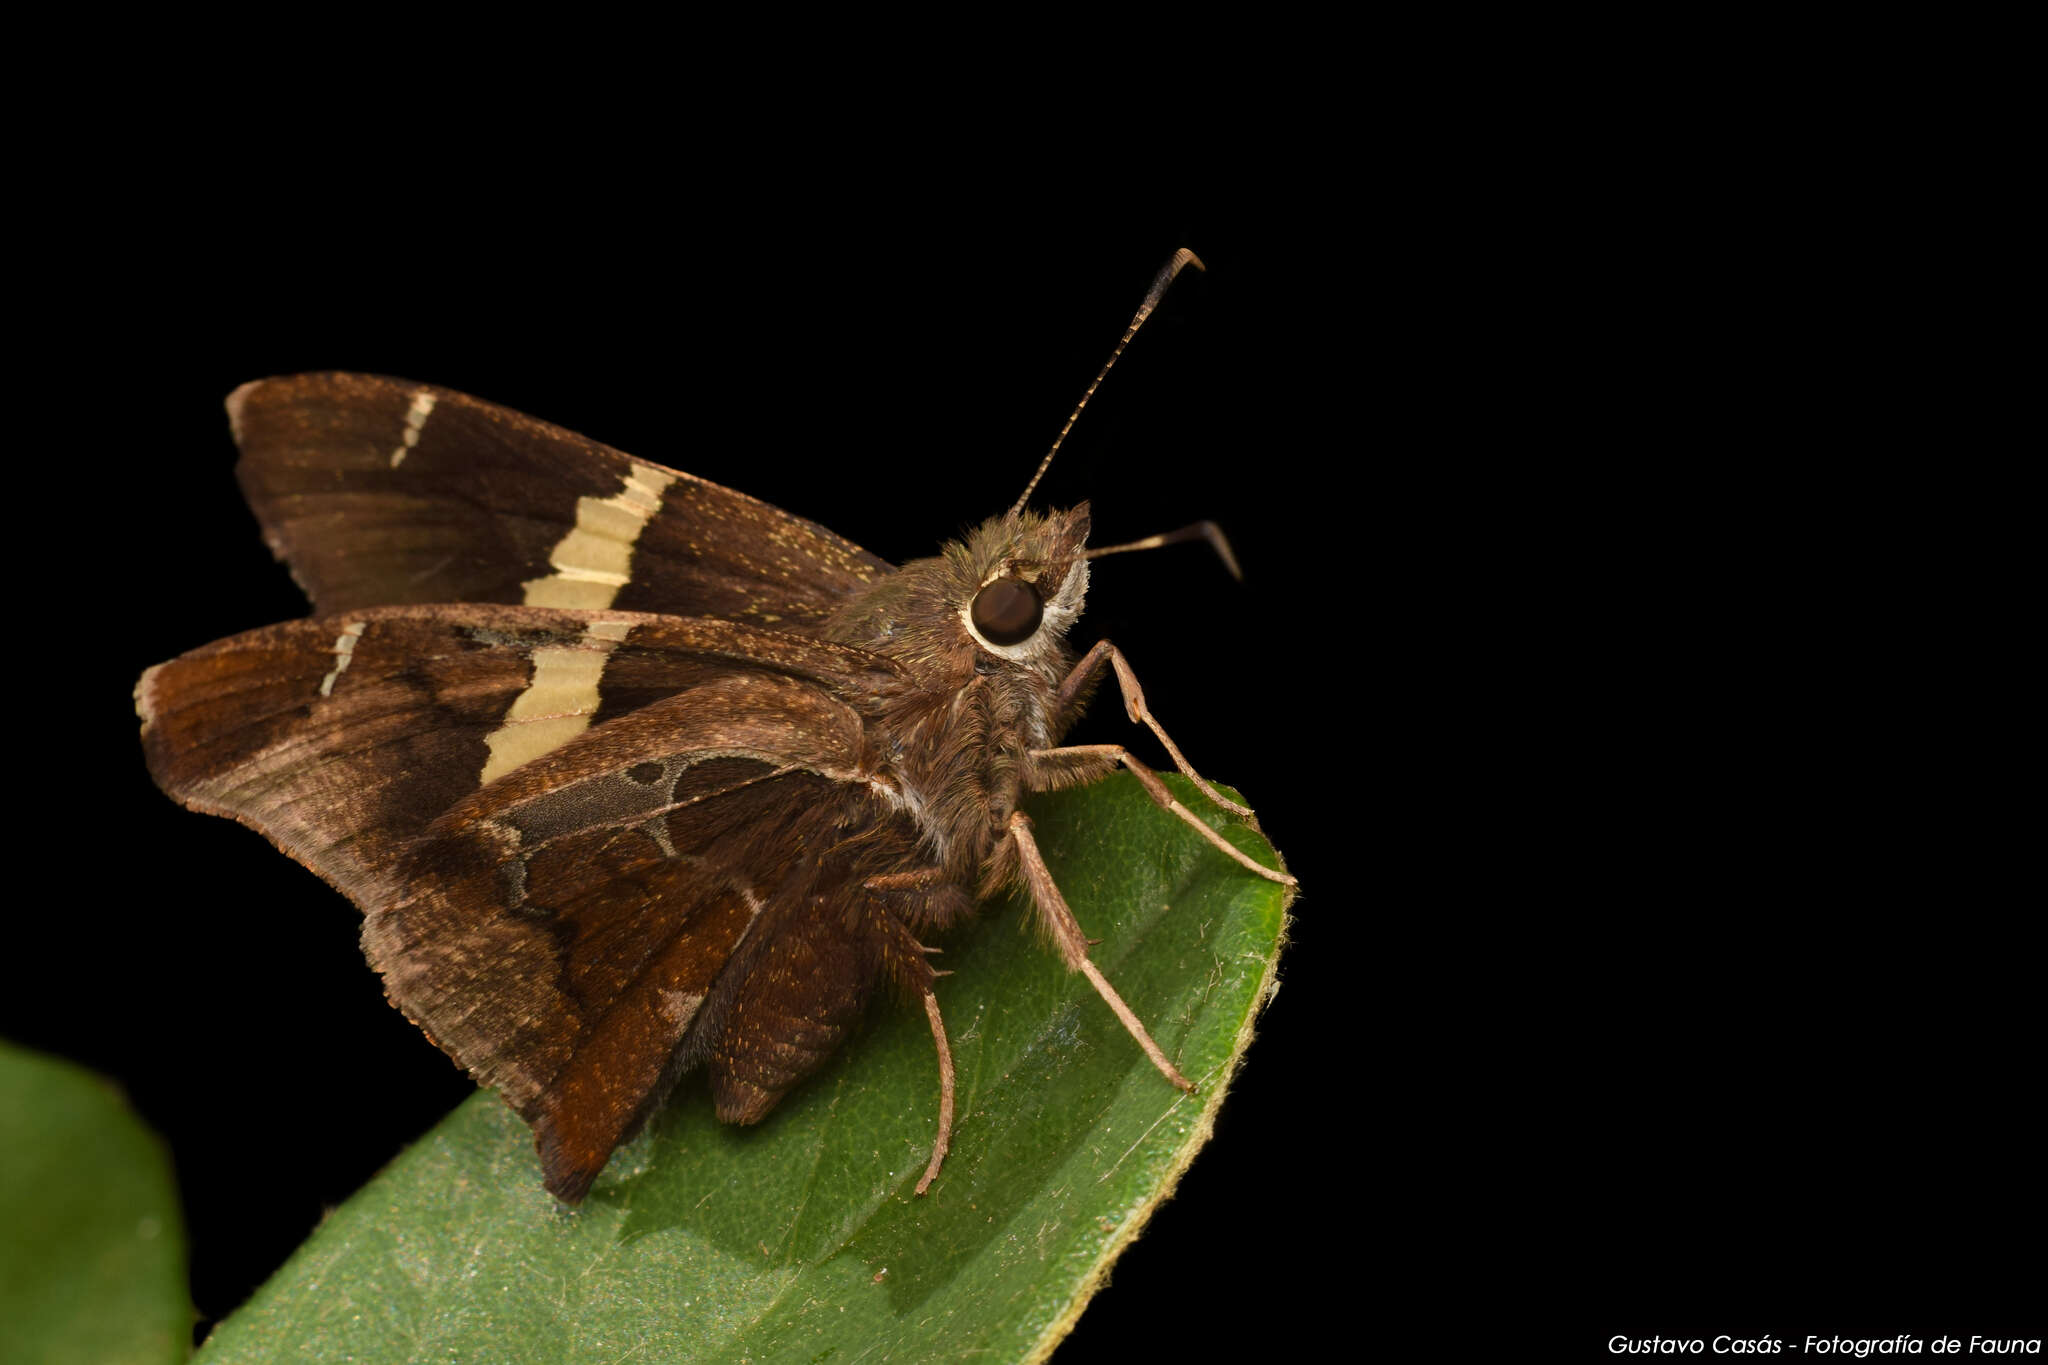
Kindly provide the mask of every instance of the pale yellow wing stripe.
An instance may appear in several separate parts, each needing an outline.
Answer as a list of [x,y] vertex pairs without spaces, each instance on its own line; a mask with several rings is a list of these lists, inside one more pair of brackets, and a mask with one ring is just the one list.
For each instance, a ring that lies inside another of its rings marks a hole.
[[508,709],[503,725],[486,738],[489,756],[479,779],[484,784],[563,745],[583,732],[599,706],[599,682],[611,650],[628,636],[633,623],[620,621],[592,621],[576,645],[539,648],[533,652],[533,672],[530,682]]
[[[578,500],[576,523],[550,553],[551,574],[523,583],[525,606],[607,610],[630,578],[631,558],[638,538],[660,508],[662,493],[677,477],[671,472],[633,462],[618,493],[608,498],[583,497]],[[489,756],[480,776],[484,784],[567,743],[585,730],[600,704],[599,683],[611,649],[631,630],[630,622],[592,622],[576,645],[536,649],[531,681],[508,709],[503,725],[486,739]]]
[[638,538],[660,507],[662,493],[677,477],[674,473],[635,463],[630,466],[622,491],[609,498],[584,497],[578,500],[576,524],[555,547],[548,558],[554,573],[523,583],[525,605],[603,610],[611,606],[620,589],[629,581],[631,557]]

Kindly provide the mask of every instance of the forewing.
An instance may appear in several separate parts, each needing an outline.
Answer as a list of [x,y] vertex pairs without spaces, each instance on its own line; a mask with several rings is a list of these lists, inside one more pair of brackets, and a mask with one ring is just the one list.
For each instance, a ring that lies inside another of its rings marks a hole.
[[531,417],[449,390],[376,376],[320,372],[243,385],[228,401],[231,423],[242,453],[238,476],[274,552],[286,561],[321,615],[395,603],[483,602],[721,617],[800,634],[812,633],[845,595],[891,572],[890,565],[829,531],[735,491],[616,450]]
[[398,897],[397,862],[433,820],[510,771],[609,721],[690,688],[735,675],[783,676],[812,684],[862,710],[895,686],[894,665],[862,651],[717,620],[480,605],[382,608],[278,625],[216,642],[147,671],[135,690],[146,755],[159,786],[190,807],[250,824],[368,910]]

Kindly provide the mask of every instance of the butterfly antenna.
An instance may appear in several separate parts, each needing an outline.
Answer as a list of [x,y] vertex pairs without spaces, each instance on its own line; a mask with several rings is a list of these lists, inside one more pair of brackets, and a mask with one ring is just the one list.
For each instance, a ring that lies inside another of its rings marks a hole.
[[1223,531],[1213,521],[1205,520],[1168,533],[1159,534],[1124,544],[1088,548],[1083,558],[1093,560],[1107,555],[1161,547],[1200,539],[1208,543],[1234,578],[1243,581],[1243,572]]
[[1122,337],[1069,416],[1023,492],[1008,514],[1014,516],[1021,512],[1079,415],[1132,338],[1157,306],[1169,286],[1184,267],[1191,265],[1200,270],[1207,269],[1192,251],[1180,247],[1159,272]]

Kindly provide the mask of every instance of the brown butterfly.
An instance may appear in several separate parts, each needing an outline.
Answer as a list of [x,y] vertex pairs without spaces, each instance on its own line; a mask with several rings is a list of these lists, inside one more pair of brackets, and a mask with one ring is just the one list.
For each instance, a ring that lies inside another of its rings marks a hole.
[[[1106,640],[1077,659],[1064,640],[1081,609],[1093,557],[1200,537],[1229,552],[1209,523],[1127,545],[1088,549],[1088,507],[1038,514],[1018,504],[930,558],[895,568],[820,527],[741,494],[449,390],[368,375],[312,374],[247,384],[228,399],[242,486],[271,546],[313,601],[316,616],[227,639],[148,670],[135,690],[149,767],[162,789],[194,809],[242,820],[329,881],[364,911],[363,945],[395,1005],[533,1126],[548,1190],[573,1203],[684,1072],[703,1065],[722,1121],[754,1123],[837,1048],[882,980],[924,1001],[942,1079],[939,1132],[919,1193],[935,1178],[949,1144],[955,1078],[924,941],[1019,881],[1068,966],[1085,974],[1169,1081],[1192,1090],[1087,957],[1088,942],[1039,855],[1021,798],[1129,769],[1156,800],[1256,874],[1291,884],[1215,835],[1119,745],[1060,746],[1107,666],[1115,672],[1131,720],[1147,724],[1210,800],[1250,819],[1195,774],[1150,714],[1131,668]],[[1165,267],[1096,382],[1106,373],[1191,253]]]

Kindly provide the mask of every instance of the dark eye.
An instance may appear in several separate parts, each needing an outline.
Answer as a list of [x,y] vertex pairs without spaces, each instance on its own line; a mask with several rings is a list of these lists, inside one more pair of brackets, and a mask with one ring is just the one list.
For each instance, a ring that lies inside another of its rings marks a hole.
[[1042,605],[1034,586],[1014,579],[999,579],[982,587],[973,601],[970,616],[975,629],[990,643],[1006,646],[1017,644],[1027,639],[1037,631],[1043,616]]

